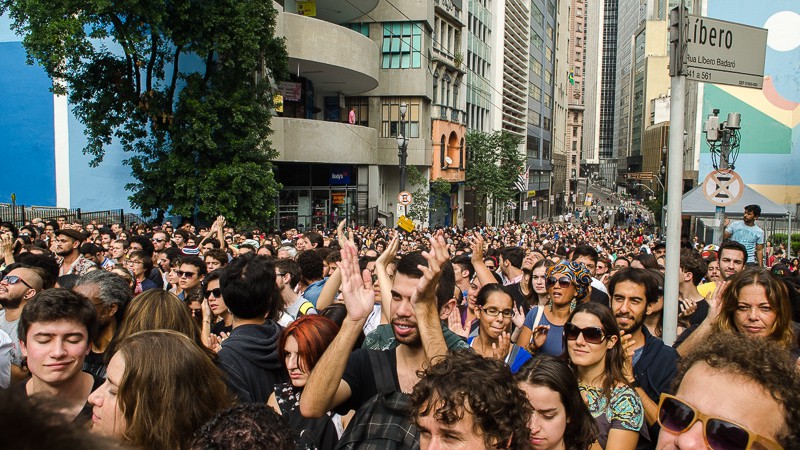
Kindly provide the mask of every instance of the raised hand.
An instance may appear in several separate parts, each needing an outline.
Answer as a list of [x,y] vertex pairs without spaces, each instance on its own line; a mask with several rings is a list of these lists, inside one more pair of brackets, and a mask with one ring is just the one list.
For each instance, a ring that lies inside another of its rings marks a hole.
[[342,280],[341,290],[347,311],[347,318],[356,321],[366,319],[373,310],[375,301],[375,296],[372,285],[371,273],[367,269],[362,273],[359,266],[357,252],[356,248],[353,242],[344,239],[342,231],[343,223],[339,227],[339,242],[344,244],[340,251],[342,260],[336,264],[341,272]]
[[521,328],[524,324],[525,318],[525,314],[523,309],[521,305],[519,305],[514,308],[514,314],[512,317],[512,322],[516,328]]
[[694,300],[690,299],[680,299],[678,321],[682,320],[687,319],[697,310],[697,304]]
[[415,307],[428,303],[436,304],[436,290],[441,273],[442,265],[448,261],[448,252],[446,243],[443,237],[443,233],[440,229],[437,233],[430,238],[430,251],[422,251],[422,255],[428,263],[427,267],[419,264],[418,267],[423,273],[412,296],[411,300]]
[[456,308],[453,308],[450,313],[448,317],[448,328],[454,333],[462,337],[466,338],[469,334],[470,328],[469,324],[462,324],[460,311]]
[[621,337],[622,347],[625,353],[625,360],[623,368],[623,374],[625,378],[629,383],[633,383],[635,380],[632,367],[635,341],[631,335],[621,331]]
[[482,235],[476,231],[473,233],[473,237],[470,243],[470,246],[472,251],[471,258],[473,262],[478,261],[483,261],[484,251],[484,241]]
[[714,290],[711,295],[707,300],[709,307],[708,313],[706,319],[712,324],[717,318],[719,314],[722,303],[722,295],[727,285],[727,281],[720,281],[717,282]]
[[397,235],[395,234],[389,242],[385,249],[377,259],[376,262],[376,270],[380,268],[385,271],[387,266],[391,262],[395,259],[397,255],[397,251],[399,247],[399,240]]
[[499,360],[504,361],[510,351],[511,347],[511,339],[510,335],[506,332],[502,332],[498,339],[498,343],[492,345],[492,353],[491,357]]
[[544,346],[550,327],[549,325],[539,325],[535,327],[532,333],[532,343],[535,348],[538,349]]

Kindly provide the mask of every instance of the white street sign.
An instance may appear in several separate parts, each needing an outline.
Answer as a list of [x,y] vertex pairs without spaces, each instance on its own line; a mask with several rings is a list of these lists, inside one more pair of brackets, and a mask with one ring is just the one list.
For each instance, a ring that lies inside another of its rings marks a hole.
[[684,66],[684,73],[689,80],[711,83],[761,89],[763,84],[767,37],[766,29],[700,16],[688,15],[688,29],[686,33],[686,62]]
[[404,205],[408,205],[412,203],[413,199],[413,197],[411,193],[407,191],[403,191],[398,194],[398,204]]
[[741,198],[744,190],[744,183],[741,177],[737,173],[732,170],[722,171],[718,170],[710,173],[705,179],[703,183],[703,193],[708,201],[717,206],[724,207],[736,202]]

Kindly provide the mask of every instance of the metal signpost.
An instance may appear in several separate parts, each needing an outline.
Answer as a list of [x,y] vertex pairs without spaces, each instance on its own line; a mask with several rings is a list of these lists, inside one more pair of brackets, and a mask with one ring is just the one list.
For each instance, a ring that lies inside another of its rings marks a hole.
[[[686,80],[724,84],[760,89],[763,83],[763,75],[766,50],[766,30],[739,24],[690,15],[682,1],[681,5],[671,10],[669,20],[671,94],[670,123],[668,148],[672,150],[684,149],[683,136],[685,125]],[[670,346],[676,339],[677,330],[682,188],[684,151],[670,151],[668,156],[667,177],[667,216],[666,243],[667,247],[665,274],[663,341]]]

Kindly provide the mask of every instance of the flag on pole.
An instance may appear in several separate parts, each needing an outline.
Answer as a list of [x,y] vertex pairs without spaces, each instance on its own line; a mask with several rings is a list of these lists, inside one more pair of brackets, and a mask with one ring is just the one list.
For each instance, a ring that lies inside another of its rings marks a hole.
[[568,79],[571,85],[574,85],[574,70],[572,69],[570,69]]

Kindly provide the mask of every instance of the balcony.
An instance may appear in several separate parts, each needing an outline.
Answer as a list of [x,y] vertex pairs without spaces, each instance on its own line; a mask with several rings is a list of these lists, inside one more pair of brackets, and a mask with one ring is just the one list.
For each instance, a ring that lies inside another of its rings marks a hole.
[[442,120],[458,124],[466,124],[466,112],[462,111],[449,107],[445,105],[433,105],[432,118],[434,120]]
[[344,123],[280,117],[274,117],[271,124],[274,132],[270,138],[275,149],[279,151],[277,161],[290,162],[312,162],[342,164],[378,164],[377,150],[378,140],[378,133],[376,129]]
[[286,46],[289,57],[289,72],[310,79],[318,92],[334,92],[346,95],[357,95],[376,88],[379,80],[379,49],[375,42],[359,33],[338,25],[321,20],[289,13],[281,13],[278,20],[277,33],[286,38]]
[[[322,1],[318,1],[316,5],[316,18],[328,22],[338,24],[346,23],[369,13],[378,6],[379,0],[326,0]],[[296,6],[289,6],[285,12],[296,13]],[[285,0],[278,0],[278,3],[286,7]]]

